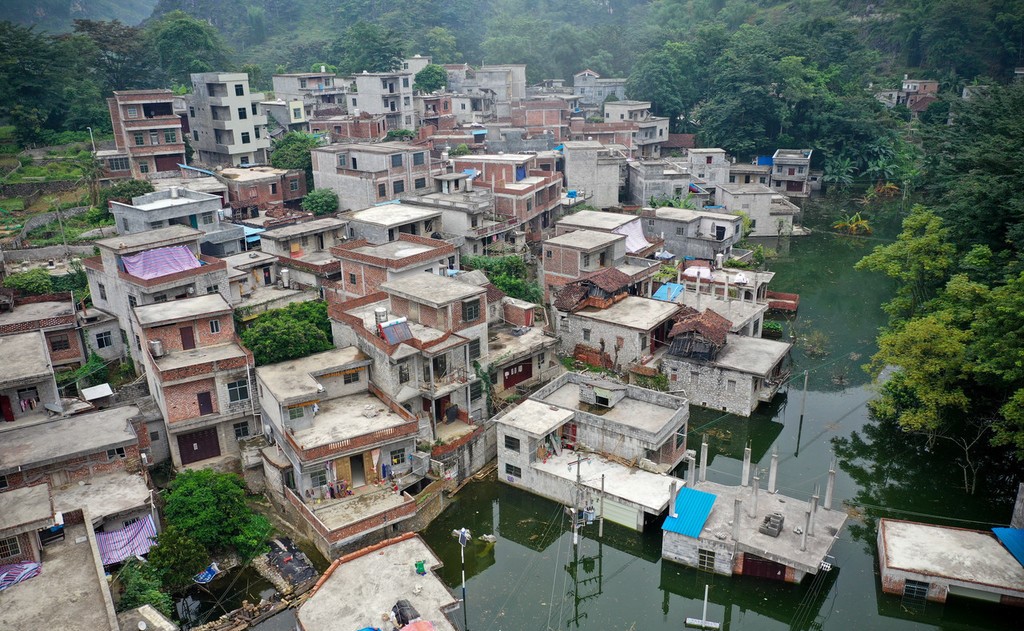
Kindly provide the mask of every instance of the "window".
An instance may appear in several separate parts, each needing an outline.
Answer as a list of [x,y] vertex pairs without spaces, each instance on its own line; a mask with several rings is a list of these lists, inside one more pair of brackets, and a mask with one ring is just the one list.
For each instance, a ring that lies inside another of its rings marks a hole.
[[479,400],[482,396],[483,391],[482,388],[482,381],[476,381],[470,385],[470,400],[475,401]]
[[522,476],[522,472],[521,468],[508,463],[506,463],[505,470],[506,474],[509,476],[521,478]]
[[648,345],[648,338],[646,334],[641,334],[640,339],[640,346],[641,350],[643,350],[647,349]]
[[403,158],[402,154],[394,154],[390,156],[391,167],[401,167],[403,164]]
[[398,369],[399,383],[402,384],[407,383],[410,379],[410,372],[407,360],[398,364]]
[[250,432],[249,425],[247,421],[244,421],[233,424],[234,435],[237,440],[248,437]]
[[149,136],[150,134],[150,145],[160,145],[159,139],[160,133],[155,130],[151,130]]
[[289,181],[289,187],[290,191],[297,191],[299,188],[299,183],[298,179],[293,179]]
[[135,296],[129,294],[128,299],[129,308],[133,308],[137,306],[137,300]]
[[103,332],[97,333],[95,337],[96,341],[96,345],[98,349],[106,348],[112,346],[112,333],[109,331],[105,331]]
[[70,350],[70,342],[67,334],[63,334],[61,335],[55,335],[49,338],[51,351],[55,351]]
[[199,139],[199,134],[198,130],[193,130],[192,134],[195,141],[198,141]]
[[407,107],[410,105],[410,98],[407,96],[403,98],[403,105]]
[[256,140],[261,138],[261,128],[259,127],[255,127],[254,130]]
[[517,452],[517,453],[521,451],[521,439],[512,436],[506,435],[504,437],[504,445],[506,449]]
[[100,298],[104,300],[107,300],[107,295],[105,287],[105,285],[101,283],[98,283],[98,289]]
[[289,408],[289,420],[295,420],[304,417],[304,408],[300,406]]
[[250,136],[249,132],[242,132],[241,135],[241,143],[244,144],[249,144],[250,142]]
[[325,469],[318,469],[310,472],[310,479],[312,487],[320,487],[326,485],[327,481],[327,474]]
[[136,106],[131,106],[127,107],[127,116],[130,118],[134,118],[138,117],[138,110]]
[[351,101],[352,106],[355,107],[357,106],[357,100],[356,98],[352,98]]
[[417,189],[421,189],[426,187],[426,179],[424,178],[418,178],[414,180],[414,188]]
[[[404,88],[408,88],[409,86],[409,79],[407,78],[403,78],[402,81],[402,87]],[[406,65],[406,70],[407,68],[407,63]]]
[[546,354],[542,352],[542,353],[538,354],[536,360],[537,358],[537,366],[538,370],[542,369],[545,363],[546,359]]
[[144,138],[144,134],[141,132],[136,132],[133,134],[134,140],[134,144],[137,146],[143,146],[145,143]]
[[118,447],[116,448],[107,450],[106,453],[108,460],[120,459],[124,459],[126,456],[125,447]]
[[654,228],[655,222],[653,218],[649,218],[647,221],[648,227],[650,228]]
[[154,303],[162,303],[167,301],[167,295],[165,294],[160,294],[155,296],[154,297]]
[[686,426],[684,423],[677,431],[675,435],[675,448],[678,449],[682,447],[685,443],[686,439]]
[[698,568],[704,571],[713,572],[715,565],[715,550],[699,549],[698,554]]
[[382,198],[386,197],[387,194],[386,189],[386,184],[380,183],[382,184],[378,184],[378,197]]
[[400,465],[406,463],[406,451],[403,447],[402,449],[393,450],[390,452],[391,460],[391,465]]
[[6,476],[0,476],[0,489],[5,489],[9,486],[8,481]]
[[236,84],[234,85],[235,95],[238,96],[244,96],[244,85],[242,84]]
[[109,170],[114,171],[127,171],[130,167],[129,162],[127,158],[112,158],[108,160],[108,166]]
[[677,237],[678,236],[685,236],[686,229],[685,226],[677,226],[675,232]]
[[247,119],[248,115],[248,110],[244,107],[239,107],[238,109],[237,107],[238,117],[239,120],[243,120]]
[[397,195],[404,192],[404,182],[400,180],[394,181],[392,185],[394,194]]
[[349,384],[358,383],[361,379],[359,371],[355,371],[344,374],[343,379],[344,384]]
[[584,254],[582,257],[582,267],[586,267],[590,266],[591,260],[591,256],[588,254]]
[[735,393],[736,391],[737,382],[731,379],[727,381],[727,392],[730,393]]
[[469,322],[474,321],[480,317],[480,305],[479,300],[474,300],[474,301],[462,303],[462,318],[464,322]]
[[21,549],[18,541],[18,537],[11,537],[4,539],[0,539],[0,559],[4,559],[21,555]]
[[546,249],[545,252],[545,258],[550,259],[554,256],[553,255],[552,250],[548,249]]
[[177,136],[175,130],[164,130],[164,142],[167,144],[173,144],[177,142]]
[[253,116],[258,115],[258,111],[257,104],[252,102],[251,107],[251,112]]
[[306,88],[307,86],[307,80],[305,79],[301,79],[300,77],[299,82],[299,87],[302,88]]
[[301,119],[302,117],[302,109],[300,108],[292,108],[292,118],[295,119]]
[[736,179],[736,176],[734,175],[729,175],[728,181],[730,182],[728,183],[735,183]]
[[589,342],[591,339],[591,330],[589,329],[582,329],[582,336],[584,341]]
[[154,431],[150,432],[150,438],[151,442],[155,442],[160,440],[161,436],[159,431]]
[[149,163],[145,161],[141,161],[139,164],[139,168],[140,172],[141,173],[145,174],[149,172]]
[[355,285],[357,282],[356,274],[354,273],[349,273],[348,275],[349,283],[353,285]]
[[217,285],[211,285],[206,288],[206,293],[209,294],[213,294],[218,292],[219,290],[219,286]]
[[415,166],[424,165],[424,152],[421,152],[413,154],[413,163]]
[[479,338],[477,338],[470,341],[468,349],[469,351],[469,356],[470,360],[478,359],[481,355],[481,346]]

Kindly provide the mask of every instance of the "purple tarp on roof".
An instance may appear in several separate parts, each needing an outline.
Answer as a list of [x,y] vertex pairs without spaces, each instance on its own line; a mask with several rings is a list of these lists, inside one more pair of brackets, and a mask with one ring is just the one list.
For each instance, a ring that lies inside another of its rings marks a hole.
[[186,246],[172,246],[170,247],[153,249],[133,255],[126,255],[121,259],[128,274],[143,279],[152,279],[178,272],[197,268],[201,265],[192,251]]
[[41,573],[41,564],[32,562],[23,562],[14,564],[4,565],[0,565],[0,592],[18,583],[36,576]]
[[110,532],[97,532],[96,537],[102,563],[104,566],[114,564],[136,555],[146,554],[155,543],[151,539],[157,535],[153,520],[151,515],[146,515],[145,518],[139,520],[122,529]]

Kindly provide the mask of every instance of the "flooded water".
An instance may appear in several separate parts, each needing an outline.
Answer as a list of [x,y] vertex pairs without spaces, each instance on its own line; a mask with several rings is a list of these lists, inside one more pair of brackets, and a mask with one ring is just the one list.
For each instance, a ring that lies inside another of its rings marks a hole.
[[[801,294],[799,317],[784,321],[786,332],[797,335],[793,379],[774,402],[749,419],[691,407],[689,447],[699,449],[702,433],[710,438],[709,479],[733,485],[740,477],[743,447],[749,440],[757,467],[766,471],[774,448],[779,452],[779,487],[784,493],[805,500],[819,483],[823,489],[834,450],[843,457],[836,480],[834,507],[850,501],[851,518],[832,551],[837,568],[824,583],[792,586],[742,577],[730,578],[704,573],[660,560],[660,528],[641,534],[607,523],[601,540],[595,526],[586,528],[580,548],[574,548],[562,507],[495,481],[470,483],[423,535],[445,564],[440,575],[457,594],[460,590],[459,548],[450,531],[465,526],[476,534],[495,533],[496,544],[474,541],[466,552],[467,599],[466,620],[473,631],[538,631],[569,629],[620,630],[679,630],[687,617],[700,617],[705,584],[710,585],[708,617],[729,629],[1017,629],[1020,610],[952,599],[944,605],[928,603],[921,612],[903,607],[899,598],[880,593],[873,519],[880,515],[981,529],[1008,522],[1012,501],[1010,476],[987,470],[974,497],[964,494],[960,470],[940,447],[931,454],[895,429],[881,426],[868,418],[866,403],[871,397],[869,377],[861,368],[874,352],[877,329],[886,322],[880,307],[892,288],[881,278],[853,271],[852,265],[882,239],[854,239],[820,233],[791,241],[788,254],[768,264],[776,274],[771,289]],[[800,424],[805,369],[809,372],[804,417]]]

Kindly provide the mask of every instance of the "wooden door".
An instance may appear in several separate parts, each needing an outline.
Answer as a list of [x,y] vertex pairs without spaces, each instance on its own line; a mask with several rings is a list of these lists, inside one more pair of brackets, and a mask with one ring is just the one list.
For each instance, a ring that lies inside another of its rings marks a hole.
[[5,395],[0,395],[0,411],[2,414],[4,421],[9,422],[13,422],[15,419],[12,406],[9,397]]
[[786,567],[781,564],[758,556],[750,553],[744,553],[743,575],[784,581],[786,574]]
[[182,464],[187,464],[198,461],[219,456],[221,452],[216,428],[209,428],[186,434],[179,435],[177,439],[180,457]]
[[197,394],[197,399],[200,415],[207,415],[213,413],[212,396],[210,392],[201,392]]
[[194,349],[196,346],[195,342],[194,331],[192,327],[180,327],[180,334],[183,350],[187,350]]

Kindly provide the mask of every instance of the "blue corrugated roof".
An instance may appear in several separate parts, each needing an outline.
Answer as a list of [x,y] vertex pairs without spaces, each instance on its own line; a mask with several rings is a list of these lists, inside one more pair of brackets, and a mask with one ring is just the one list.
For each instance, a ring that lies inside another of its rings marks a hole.
[[716,497],[714,494],[689,488],[682,488],[678,494],[675,506],[676,517],[669,515],[664,522],[662,528],[663,530],[694,538],[698,538],[709,516]]
[[993,528],[992,530],[1000,541],[1015,558],[1024,566],[1024,529],[1018,528]]
[[682,292],[683,286],[675,283],[664,283],[655,293],[653,297],[655,299],[670,302],[674,302],[676,297]]

